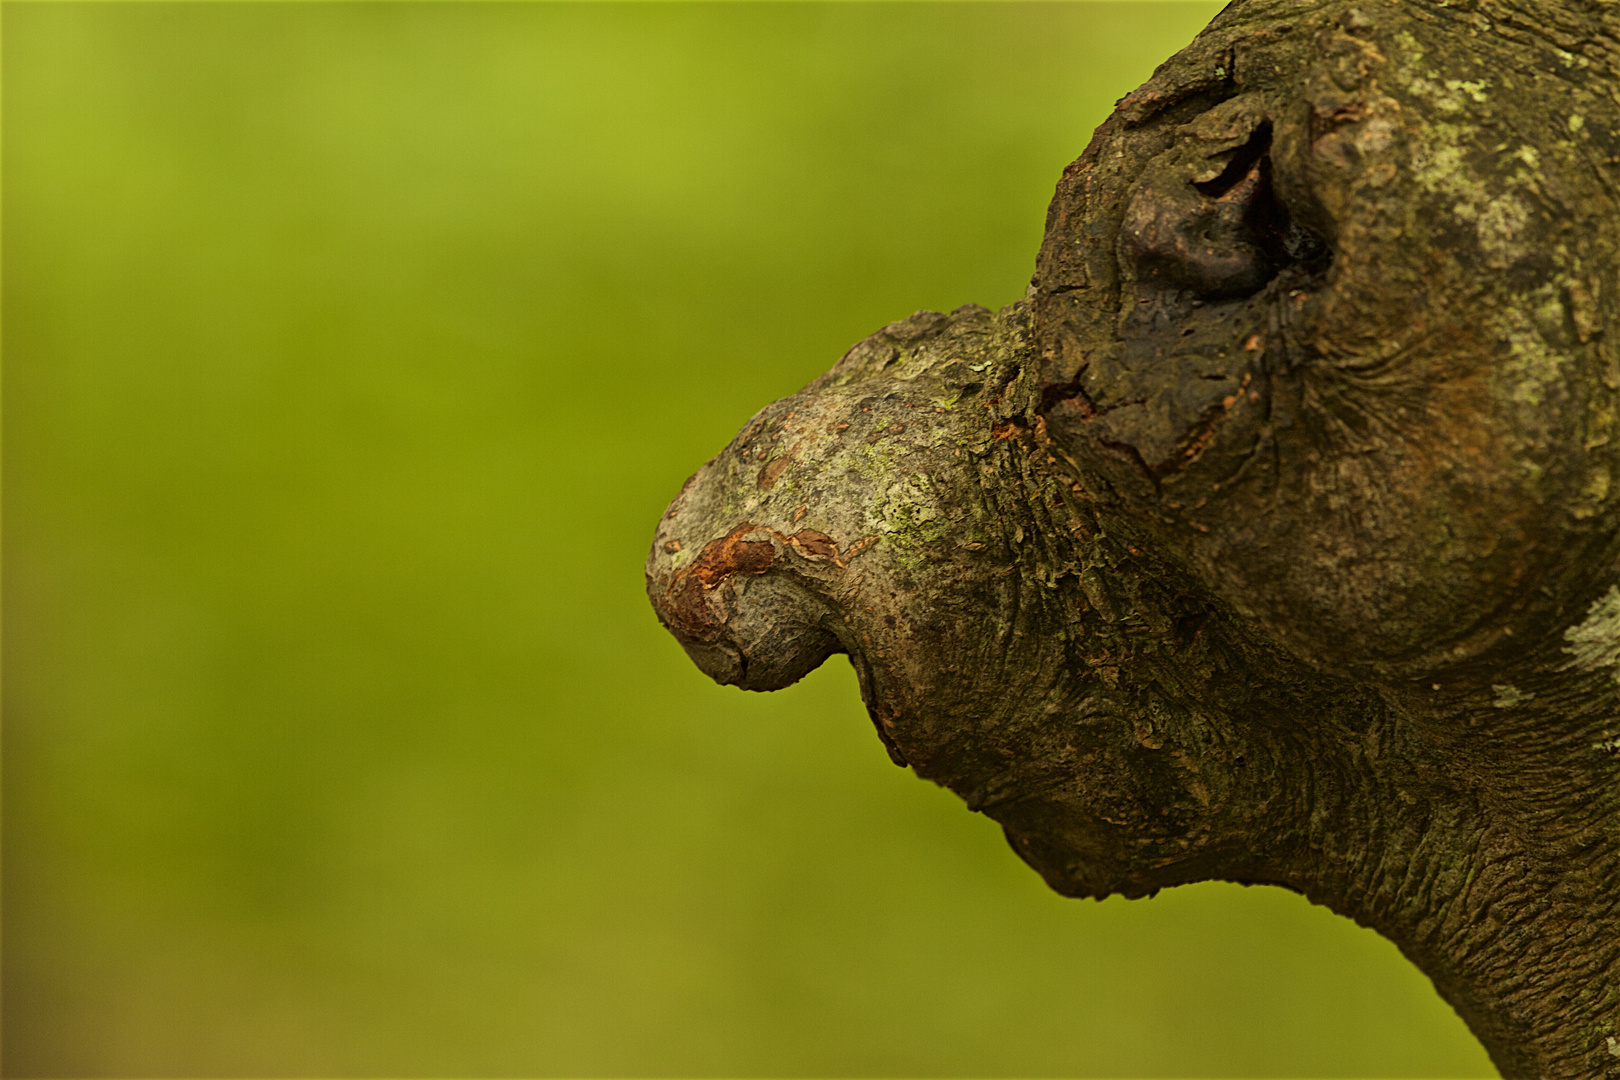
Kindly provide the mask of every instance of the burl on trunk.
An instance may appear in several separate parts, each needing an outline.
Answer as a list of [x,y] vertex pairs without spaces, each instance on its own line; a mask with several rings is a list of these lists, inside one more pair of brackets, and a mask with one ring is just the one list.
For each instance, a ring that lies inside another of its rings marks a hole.
[[849,655],[888,753],[1002,824],[1015,851],[1066,896],[1133,896],[1213,878],[1287,886],[1386,935],[1426,972],[1510,1078],[1620,1077],[1620,498],[1612,483],[1620,436],[1620,4],[1595,0],[1240,0],[1120,105],[1058,182],[1029,295],[1009,308],[916,314],[874,333],[801,393],[767,407],[683,488],[660,524],[646,575],[657,613],[705,673],[754,691],[786,686],[838,651]]

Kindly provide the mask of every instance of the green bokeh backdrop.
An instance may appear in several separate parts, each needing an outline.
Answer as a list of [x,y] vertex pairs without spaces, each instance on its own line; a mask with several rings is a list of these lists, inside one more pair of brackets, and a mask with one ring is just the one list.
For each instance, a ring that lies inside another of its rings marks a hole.
[[1213,15],[1218,3],[1022,5],[7,5],[4,11],[5,681],[5,1073],[14,1076],[1479,1076],[1490,1067],[1428,983],[1379,938],[1279,890],[1206,885],[1131,904],[1061,901],[1015,860],[992,824],[886,762],[841,659],[787,692],[761,697],[709,685],[657,626],[642,597],[641,562],[656,518],[681,481],[765,402],[795,390],[871,329],[919,308],[1013,301],[1024,289],[1053,180],[1111,106]]

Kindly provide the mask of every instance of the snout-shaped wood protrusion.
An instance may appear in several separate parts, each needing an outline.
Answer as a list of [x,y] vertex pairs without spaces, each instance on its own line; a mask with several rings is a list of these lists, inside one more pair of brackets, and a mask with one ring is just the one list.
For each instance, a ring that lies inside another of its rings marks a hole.
[[777,542],[797,550],[827,539],[813,532],[807,540],[797,536],[784,537],[746,522],[706,545],[692,564],[665,581],[649,581],[649,597],[661,621],[675,635],[695,664],[715,681],[752,690],[774,690],[793,684],[842,648],[836,637],[822,625],[826,613],[797,584],[769,573],[778,562]]

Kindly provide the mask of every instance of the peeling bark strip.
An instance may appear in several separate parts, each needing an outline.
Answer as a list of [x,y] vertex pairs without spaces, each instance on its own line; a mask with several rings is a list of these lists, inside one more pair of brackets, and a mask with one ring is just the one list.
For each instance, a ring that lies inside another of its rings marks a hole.
[[1430,976],[1510,1078],[1620,1078],[1620,503],[1611,493],[1620,429],[1620,4],[1595,0],[1238,0],[1117,109],[1059,181],[1029,298],[1007,309],[917,313],[867,338],[802,393],[768,407],[690,481],[661,521],[646,573],[658,615],[710,676],[754,690],[787,686],[835,652],[849,653],[877,732],[892,756],[1003,824],[1014,850],[1066,896],[1138,895],[1213,878],[1288,887],[1385,934]]

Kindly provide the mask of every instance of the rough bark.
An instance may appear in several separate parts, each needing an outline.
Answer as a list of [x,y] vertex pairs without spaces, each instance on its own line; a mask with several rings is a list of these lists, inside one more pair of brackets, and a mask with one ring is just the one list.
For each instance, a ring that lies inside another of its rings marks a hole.
[[1003,824],[1014,849],[1064,895],[1133,897],[1207,878],[1289,887],[1384,934],[1433,979],[1509,1077],[1620,1077],[1620,502],[1612,494],[1620,391],[1620,8],[1597,0],[1240,0],[1118,107],[1059,181],[1029,297],[1000,312],[918,313],[867,338],[802,393],[769,406],[688,483],[661,522],[646,574],[658,615],[711,677],[757,691],[787,686],[835,652],[848,652],[889,755]]

